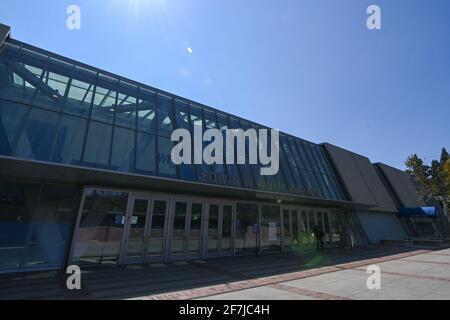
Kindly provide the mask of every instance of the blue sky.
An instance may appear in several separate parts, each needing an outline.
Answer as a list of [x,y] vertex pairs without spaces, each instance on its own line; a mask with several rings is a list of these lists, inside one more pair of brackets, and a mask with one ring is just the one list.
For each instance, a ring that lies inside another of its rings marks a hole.
[[[0,22],[11,26],[14,38],[106,70],[226,111],[318,143],[326,141],[367,156],[374,162],[381,162],[401,168],[408,154],[417,153],[428,161],[439,157],[442,146],[450,149],[450,1],[446,0],[244,0],[39,0],[1,0]],[[379,4],[382,14],[382,30],[371,31],[366,28],[366,10],[369,4]],[[67,30],[66,25],[66,8],[72,4],[79,5],[82,13],[81,30]]]

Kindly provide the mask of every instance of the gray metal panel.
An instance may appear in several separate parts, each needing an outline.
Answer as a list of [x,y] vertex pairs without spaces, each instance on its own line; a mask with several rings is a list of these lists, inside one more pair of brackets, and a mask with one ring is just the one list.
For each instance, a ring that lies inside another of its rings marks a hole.
[[360,171],[363,176],[366,183],[371,192],[372,196],[374,197],[377,204],[375,208],[369,211],[377,211],[390,212],[397,213],[398,211],[396,206],[379,176],[378,175],[374,167],[370,162],[368,158],[355,154],[353,154],[354,160]]
[[399,219],[396,214],[392,213],[359,212],[358,216],[369,239],[372,244],[379,244],[380,240],[400,240],[407,237],[407,233]]
[[413,183],[407,174],[403,171],[387,165],[382,163],[377,164],[392,187],[394,191],[404,207],[413,207],[422,206],[426,205],[420,200],[420,197]]
[[374,168],[369,159],[363,156],[327,143],[326,143],[324,145],[330,155],[347,190],[354,201],[371,204],[376,206],[369,211],[397,212],[397,209],[393,201],[380,178]]
[[378,205],[364,179],[356,163],[353,158],[353,153],[349,151],[327,143],[324,144],[324,145],[332,160],[349,194],[353,201],[370,204],[374,206]]
[[4,25],[0,23],[0,47],[3,46],[4,41],[10,36],[10,30],[11,30],[9,26]]

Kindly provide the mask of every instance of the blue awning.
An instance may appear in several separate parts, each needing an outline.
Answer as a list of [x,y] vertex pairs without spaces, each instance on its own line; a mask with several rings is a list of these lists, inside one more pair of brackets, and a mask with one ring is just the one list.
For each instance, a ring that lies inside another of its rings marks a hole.
[[400,216],[409,217],[413,216],[426,217],[436,217],[437,213],[437,211],[435,207],[413,207],[411,208],[400,208],[399,211]]

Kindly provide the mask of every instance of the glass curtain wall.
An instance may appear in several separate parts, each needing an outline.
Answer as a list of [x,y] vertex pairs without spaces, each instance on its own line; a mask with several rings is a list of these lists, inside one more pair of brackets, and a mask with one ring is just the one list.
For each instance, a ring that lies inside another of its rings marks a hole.
[[[255,129],[258,136],[259,129],[268,129],[259,125],[154,89],[80,64],[67,59],[60,59],[50,54],[43,55],[14,40],[10,40],[14,43],[6,43],[0,57],[0,154],[24,158],[124,172],[202,182],[219,185],[234,186],[257,190],[279,192],[333,199],[345,200],[345,196],[323,147],[285,134],[280,134],[280,170],[277,175],[269,177],[260,176],[259,165],[236,165],[237,157],[235,148],[235,164],[215,165],[208,166],[204,164],[175,166],[171,160],[171,151],[174,144],[170,139],[172,131],[177,128],[190,129],[193,137],[194,127],[200,127],[202,131],[213,128],[220,129],[224,136],[227,129]],[[248,161],[248,148],[255,138],[250,136],[246,140],[246,160]]]
[[60,268],[64,266],[69,244],[72,236],[74,221],[80,200],[79,189],[68,185],[38,184],[4,180],[0,184],[0,270],[11,270],[43,268]]
[[87,189],[85,194],[84,205],[82,211],[78,230],[74,239],[75,243],[72,262],[78,264],[117,264],[119,260],[128,199],[128,193],[95,189]]

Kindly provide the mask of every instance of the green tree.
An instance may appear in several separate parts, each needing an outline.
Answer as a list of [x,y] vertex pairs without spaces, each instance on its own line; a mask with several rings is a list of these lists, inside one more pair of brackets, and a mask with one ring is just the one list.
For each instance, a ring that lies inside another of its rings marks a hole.
[[411,177],[414,183],[422,201],[426,201],[431,196],[432,192],[431,182],[430,175],[430,167],[426,165],[422,159],[416,154],[413,154],[408,157],[405,163],[407,168],[405,172]]

